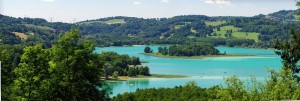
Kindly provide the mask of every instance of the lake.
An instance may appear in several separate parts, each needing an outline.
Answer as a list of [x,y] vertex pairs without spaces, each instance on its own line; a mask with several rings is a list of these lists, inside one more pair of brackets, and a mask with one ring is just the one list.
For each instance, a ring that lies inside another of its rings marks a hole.
[[[241,80],[246,81],[252,76],[256,77],[258,81],[262,81],[270,75],[267,71],[268,68],[277,70],[281,68],[280,57],[275,54],[273,50],[257,49],[243,48],[215,47],[222,53],[226,52],[228,54],[236,54],[257,55],[254,57],[225,57],[221,58],[219,57],[215,58],[197,59],[184,59],[164,58],[154,57],[141,54],[146,46],[134,46],[130,47],[114,47],[96,48],[96,52],[108,51],[112,51],[116,52],[120,54],[127,54],[130,56],[138,56],[142,60],[150,62],[148,63],[142,63],[150,68],[150,74],[166,74],[181,75],[192,76],[188,78],[157,78],[143,79],[123,81],[113,82],[109,82],[109,85],[111,85],[113,94],[111,96],[126,92],[132,92],[139,88],[141,89],[146,88],[173,87],[183,85],[190,81],[196,81],[200,87],[210,87],[224,83],[224,78],[232,76],[238,76]],[[156,53],[159,46],[150,46],[152,50]]]

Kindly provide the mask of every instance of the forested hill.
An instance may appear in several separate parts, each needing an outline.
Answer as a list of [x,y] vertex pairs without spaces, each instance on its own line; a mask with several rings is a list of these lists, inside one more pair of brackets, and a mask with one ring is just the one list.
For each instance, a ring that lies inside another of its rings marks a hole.
[[296,25],[295,10],[285,10],[265,15],[259,15],[251,17],[226,17],[222,16],[218,17],[212,17],[201,15],[187,15],[177,16],[170,18],[159,18],[147,19],[132,17],[123,17],[121,16],[104,18],[79,22],[73,24],[57,22],[49,22],[44,19],[34,18],[15,18],[3,15],[0,15],[0,44],[23,44],[30,45],[38,43],[43,43],[47,46],[51,46],[54,41],[58,37],[59,33],[65,32],[72,28],[76,28],[80,30],[83,35],[83,39],[94,41],[99,46],[109,46],[113,45],[116,46],[138,44],[184,44],[194,42],[207,42],[216,45],[241,46],[250,47],[272,47],[273,41],[276,39],[285,39],[289,38],[289,32],[290,28]]

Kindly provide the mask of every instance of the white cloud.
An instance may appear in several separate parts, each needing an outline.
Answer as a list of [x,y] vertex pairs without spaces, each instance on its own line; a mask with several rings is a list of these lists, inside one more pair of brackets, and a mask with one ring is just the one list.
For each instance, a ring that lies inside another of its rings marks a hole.
[[222,0],[204,0],[205,3],[212,4],[230,4],[231,2],[232,1]]
[[268,8],[264,7],[262,8],[260,9],[262,10],[268,10]]
[[136,5],[140,5],[141,3],[137,1],[134,1],[133,4]]
[[212,0],[206,0],[204,2],[209,4],[213,4],[216,3]]
[[41,0],[47,2],[52,2],[56,0],[54,0]]
[[171,1],[167,0],[162,0],[159,2],[168,3]]

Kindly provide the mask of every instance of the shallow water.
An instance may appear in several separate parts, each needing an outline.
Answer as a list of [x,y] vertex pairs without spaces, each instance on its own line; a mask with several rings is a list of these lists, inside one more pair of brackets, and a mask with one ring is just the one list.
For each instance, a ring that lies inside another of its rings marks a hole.
[[[166,74],[181,75],[192,76],[188,78],[178,78],[174,79],[166,78],[161,78],[141,79],[125,81],[115,82],[110,82],[112,89],[113,94],[110,96],[114,96],[120,93],[135,91],[138,88],[147,88],[172,87],[183,85],[189,81],[195,81],[202,87],[209,87],[221,84],[224,82],[224,77],[236,76],[243,80],[247,80],[250,76],[254,76],[260,81],[264,80],[269,74],[266,69],[270,68],[276,70],[282,67],[281,66],[280,57],[276,55],[273,50],[272,50],[241,48],[216,47],[222,53],[226,51],[227,54],[237,54],[258,55],[254,57],[223,57],[200,59],[185,59],[163,58],[155,57],[139,54],[143,52],[145,46],[135,46],[131,47],[116,47],[96,48],[96,52],[108,51],[112,51],[116,52],[120,54],[127,54],[130,56],[138,56],[142,60],[148,61],[150,63],[145,63],[142,65],[147,65],[150,69],[150,74]],[[149,46],[157,53],[157,46]]]

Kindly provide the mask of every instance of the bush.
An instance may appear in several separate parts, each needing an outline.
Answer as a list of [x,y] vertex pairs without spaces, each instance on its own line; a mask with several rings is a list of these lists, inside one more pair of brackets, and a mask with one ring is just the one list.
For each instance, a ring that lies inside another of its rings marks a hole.
[[144,52],[147,53],[152,53],[153,51],[148,45],[146,48],[145,46]]

